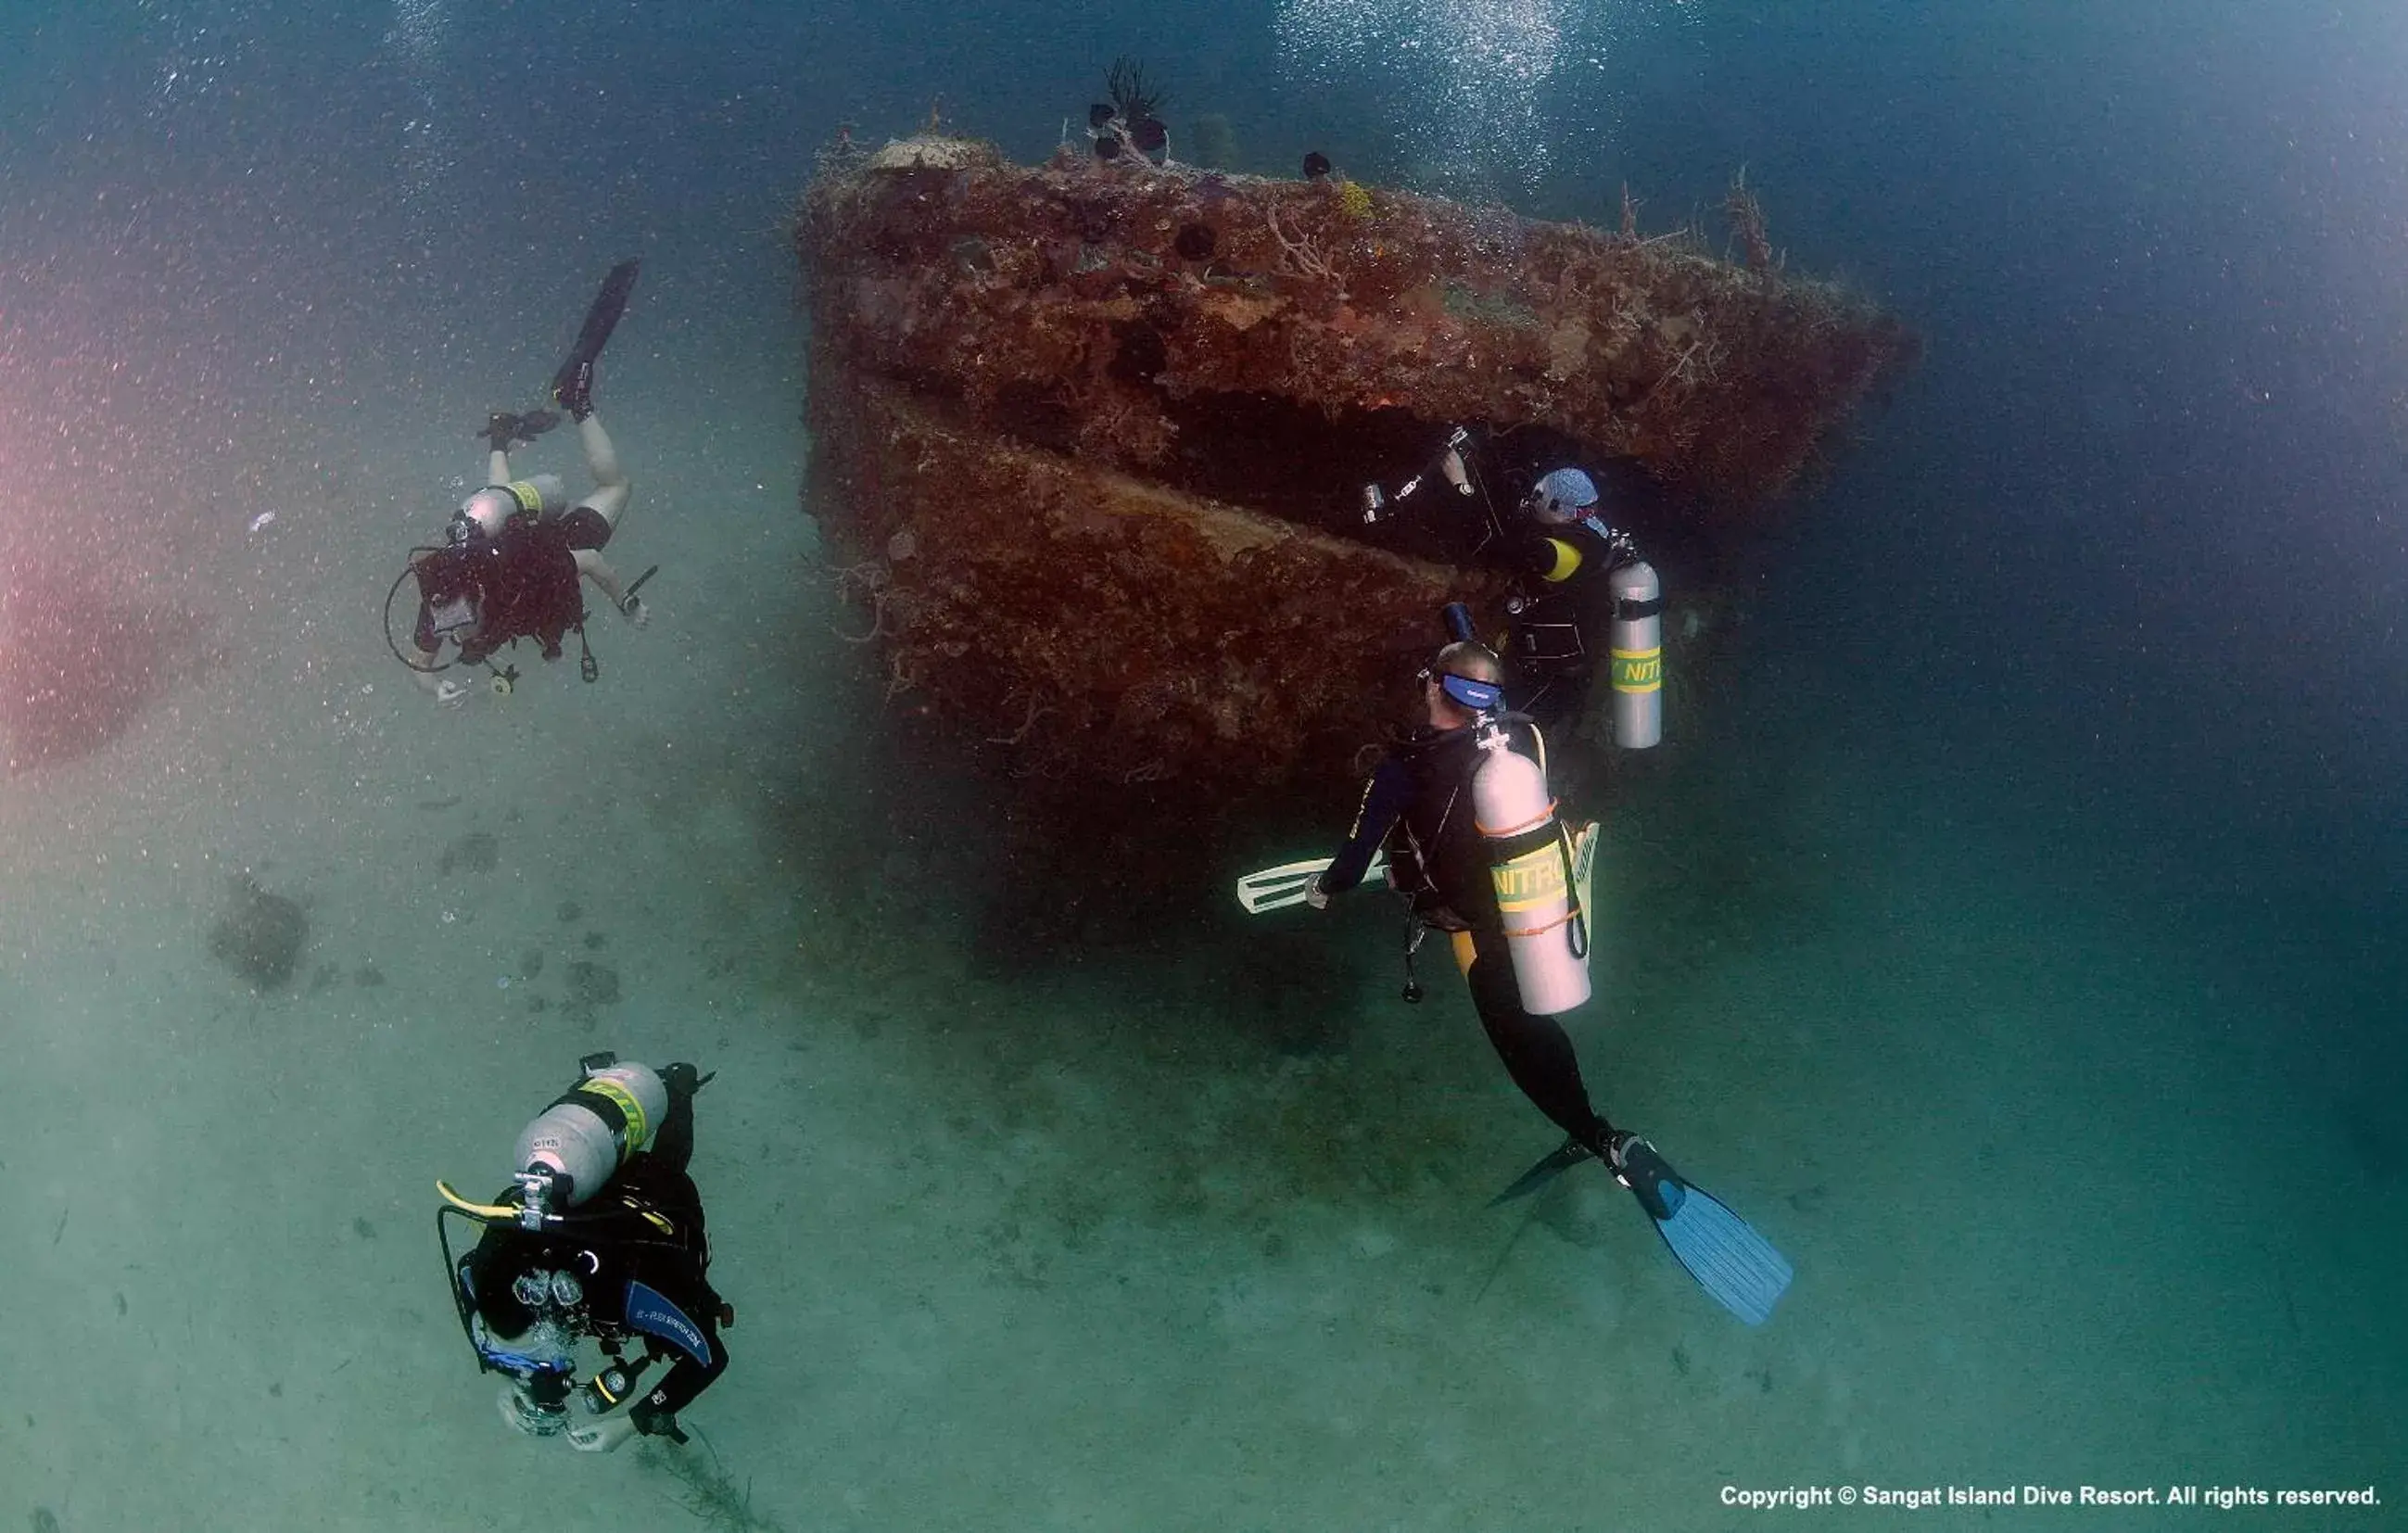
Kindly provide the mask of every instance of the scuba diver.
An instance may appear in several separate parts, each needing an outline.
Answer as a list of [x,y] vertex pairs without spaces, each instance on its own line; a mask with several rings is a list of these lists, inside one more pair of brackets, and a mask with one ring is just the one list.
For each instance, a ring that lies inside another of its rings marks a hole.
[[[1510,620],[1508,653],[1520,681],[1513,706],[1546,725],[1579,718],[1601,652],[1621,652],[1600,631],[1610,622],[1658,617],[1662,604],[1652,569],[1640,559],[1627,534],[1611,527],[1598,513],[1599,496],[1591,476],[1577,467],[1559,467],[1542,475],[1519,503],[1522,523],[1508,542],[1507,559],[1516,578],[1516,590],[1506,605]],[[1635,748],[1656,743],[1653,738],[1631,739],[1617,714],[1616,740]]]
[[1470,616],[1459,604],[1446,609],[1451,641],[1421,671],[1423,724],[1389,748],[1372,773],[1344,847],[1303,890],[1303,902],[1326,910],[1332,896],[1356,886],[1383,845],[1388,852],[1388,881],[1410,899],[1414,924],[1408,953],[1408,1001],[1421,998],[1411,970],[1412,953],[1428,929],[1446,931],[1482,1023],[1513,1082],[1568,1137],[1564,1145],[1536,1164],[1495,1201],[1525,1196],[1584,1158],[1596,1158],[1637,1196],[1675,1255],[1709,1294],[1751,1325],[1763,1323],[1791,1278],[1787,1260],[1722,1204],[1681,1179],[1647,1140],[1607,1121],[1592,1104],[1573,1044],[1555,1017],[1590,998],[1585,868],[1598,827],[1585,825],[1577,838],[1560,819],[1547,785],[1544,738],[1533,719],[1505,708],[1504,667],[1496,652],[1471,640]]
[[[530,442],[559,423],[553,411],[495,412],[479,436],[489,444],[485,485],[466,498],[449,523],[445,546],[419,548],[387,598],[388,640],[391,644],[392,600],[403,581],[415,576],[421,595],[408,653],[393,645],[421,689],[446,706],[459,706],[472,690],[465,681],[439,674],[454,666],[487,668],[494,692],[509,693],[518,678],[515,666],[495,666],[491,656],[523,638],[536,640],[545,661],[559,659],[565,636],[574,632],[580,643],[580,675],[590,683],[599,672],[585,636],[586,610],[580,580],[590,581],[638,630],[651,621],[638,591],[652,571],[625,583],[602,555],[629,501],[630,483],[593,404],[595,365],[631,294],[640,264],[629,260],[611,270],[588,314],[578,342],[554,376],[550,395],[575,421],[595,487],[572,507],[560,478],[552,474],[513,480],[507,453],[512,445]],[[447,641],[457,647],[451,661],[441,658]]]
[[[686,1169],[693,1151],[693,1097],[710,1079],[690,1064],[675,1063],[658,1072],[602,1052],[580,1060],[580,1078],[519,1136],[513,1185],[487,1205],[469,1202],[441,1182],[438,1218],[461,1217],[484,1226],[477,1245],[455,1260],[447,1231],[442,1244],[456,1307],[482,1369],[507,1376],[496,1401],[505,1423],[533,1437],[564,1436],[579,1452],[612,1452],[636,1433],[686,1441],[676,1415],[724,1372],[728,1359],[719,1334],[735,1317],[707,1279],[710,1253],[700,1196]],[[609,1360],[580,1385],[575,1346],[583,1337],[596,1340]],[[646,1370],[666,1357],[673,1364],[657,1386],[627,1405]],[[644,1354],[629,1363],[624,1349],[640,1338]]]
[[1484,461],[1494,456],[1494,442],[1484,449],[1460,426],[1451,433],[1433,463],[1392,493],[1374,483],[1363,491],[1364,521],[1380,523],[1419,504],[1416,498],[1442,481],[1480,512],[1480,523],[1443,533],[1458,554],[1510,570],[1514,587],[1505,605],[1509,623],[1498,650],[1508,667],[1507,697],[1512,708],[1548,727],[1576,725],[1601,655],[1611,659],[1614,692],[1613,743],[1627,749],[1646,749],[1661,740],[1660,584],[1628,535],[1603,521],[1596,480],[1580,467],[1559,466],[1539,476],[1508,514],[1500,512]]
[[[1592,1107],[1572,1044],[1557,1022],[1525,1009],[1509,947],[1507,922],[1491,872],[1491,850],[1473,804],[1472,779],[1488,758],[1483,737],[1492,730],[1502,736],[1502,747],[1544,767],[1546,747],[1539,725],[1526,715],[1504,709],[1503,666],[1492,650],[1459,637],[1420,671],[1423,724],[1390,746],[1370,775],[1346,844],[1305,894],[1308,904],[1326,910],[1331,896],[1354,887],[1383,845],[1390,849],[1391,881],[1410,898],[1419,930],[1432,928],[1448,933],[1484,1029],[1518,1089],[1573,1140],[1602,1159],[1608,1157],[1615,1132]],[[1584,933],[1580,986],[1585,999]],[[1551,810],[1544,830],[1560,833]],[[1542,837],[1537,851],[1554,852]]]

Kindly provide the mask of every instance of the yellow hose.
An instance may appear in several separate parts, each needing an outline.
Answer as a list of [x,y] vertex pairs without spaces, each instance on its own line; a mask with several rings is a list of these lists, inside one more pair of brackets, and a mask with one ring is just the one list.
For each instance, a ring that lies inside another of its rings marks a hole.
[[481,1204],[469,1201],[454,1191],[445,1182],[438,1180],[436,1185],[439,1196],[450,1205],[473,1217],[514,1223],[519,1217],[519,1210],[506,1205]]

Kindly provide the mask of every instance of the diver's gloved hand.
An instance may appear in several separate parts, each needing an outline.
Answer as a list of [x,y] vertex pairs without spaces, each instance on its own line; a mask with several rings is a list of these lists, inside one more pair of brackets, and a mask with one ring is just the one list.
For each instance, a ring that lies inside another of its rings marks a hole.
[[1315,910],[1325,910],[1328,908],[1331,897],[1322,885],[1321,878],[1317,875],[1307,884],[1304,894],[1305,902]]
[[438,704],[448,708],[455,708],[463,704],[474,690],[466,683],[454,678],[446,678],[437,684],[434,695]]
[[649,627],[650,611],[638,595],[631,593],[619,605],[623,613],[631,623],[639,630]]
[[648,1398],[630,1408],[626,1417],[635,1430],[651,1437],[666,1437],[676,1443],[684,1444],[689,1440],[680,1426],[674,1413],[658,1411],[651,1406]]
[[491,451],[505,452],[521,436],[522,418],[515,413],[501,411],[491,412],[486,427],[473,435],[486,441]]
[[582,1423],[569,1427],[566,1435],[572,1447],[580,1452],[595,1453],[613,1452],[638,1432],[636,1423],[624,1414]]

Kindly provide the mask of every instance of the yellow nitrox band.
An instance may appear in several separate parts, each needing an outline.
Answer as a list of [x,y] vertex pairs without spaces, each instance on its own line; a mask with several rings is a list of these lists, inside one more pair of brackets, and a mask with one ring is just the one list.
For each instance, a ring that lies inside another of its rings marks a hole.
[[542,492],[537,484],[530,480],[513,481],[503,487],[510,494],[523,512],[533,514],[539,513],[543,509],[544,503]]
[[1561,905],[1567,901],[1568,888],[1564,861],[1559,843],[1552,841],[1493,867],[1492,875],[1501,914],[1516,915],[1542,907]]
[[1612,687],[1617,692],[1630,694],[1655,693],[1660,690],[1662,683],[1661,645],[1642,650],[1628,650],[1615,648],[1611,651],[1611,668]]
[[626,1149],[630,1152],[643,1149],[650,1141],[651,1127],[641,1104],[632,1092],[616,1080],[599,1075],[589,1077],[578,1086],[579,1093],[605,1096],[619,1107],[626,1125]]

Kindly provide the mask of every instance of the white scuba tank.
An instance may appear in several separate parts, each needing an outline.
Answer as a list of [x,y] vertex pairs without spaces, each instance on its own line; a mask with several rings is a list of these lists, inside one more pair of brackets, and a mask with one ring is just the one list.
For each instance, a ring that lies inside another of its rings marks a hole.
[[1472,774],[1471,790],[1475,824],[1489,843],[1492,877],[1523,1007],[1535,1015],[1549,1015],[1572,1010],[1588,1000],[1591,991],[1585,958],[1588,939],[1585,914],[1574,909],[1570,852],[1541,765],[1510,748],[1501,727],[1482,740],[1485,758]]
[[528,1125],[518,1139],[511,1165],[520,1172],[550,1172],[566,1196],[559,1207],[575,1207],[602,1187],[631,1154],[647,1148],[665,1119],[668,1104],[667,1090],[658,1074],[645,1065],[623,1062],[592,1071]]
[[1625,749],[1646,749],[1657,745],[1662,739],[1662,708],[1661,589],[1656,571],[1644,560],[1633,560],[1612,570],[1608,582],[1613,608],[1610,637],[1610,672],[1613,696],[1614,744]]
[[522,516],[538,519],[566,510],[568,499],[565,482],[559,475],[545,473],[504,483],[489,484],[472,493],[462,503],[453,523],[454,541],[465,536],[463,519],[490,538],[500,537],[508,522]]

